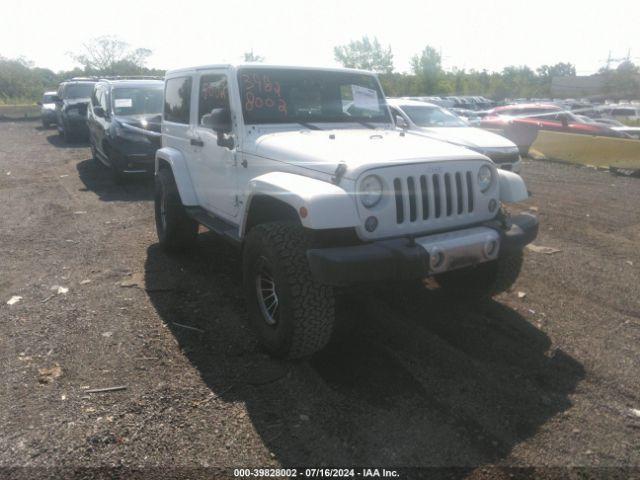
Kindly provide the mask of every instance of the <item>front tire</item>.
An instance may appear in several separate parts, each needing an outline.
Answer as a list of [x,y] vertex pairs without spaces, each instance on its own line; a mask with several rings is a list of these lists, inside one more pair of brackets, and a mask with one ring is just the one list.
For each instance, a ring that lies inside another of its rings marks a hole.
[[486,299],[508,290],[516,281],[520,273],[523,261],[523,251],[502,254],[496,261],[484,263],[475,267],[452,271],[436,276],[437,281],[442,289],[457,298],[465,298],[473,300]]
[[243,255],[243,280],[249,319],[256,331],[261,344],[275,357],[297,359],[308,357],[323,348],[331,338],[335,314],[334,295],[331,287],[318,283],[312,276],[306,255],[308,240],[303,227],[295,223],[276,222],[259,225],[251,230],[246,239]]
[[194,245],[198,232],[198,223],[188,216],[181,201],[175,180],[172,173],[169,169],[165,168],[159,171],[155,179],[155,211],[156,227],[160,245],[167,251],[176,251],[185,250]]
[[68,128],[64,128],[63,133],[64,142],[68,144],[69,144],[73,143],[74,139],[73,135],[69,132]]
[[120,168],[117,159],[118,154],[109,148],[105,147],[105,153],[107,157],[108,163],[111,176],[111,180],[117,185],[122,185],[125,181],[125,174]]
[[92,139],[90,137],[90,144],[91,158],[93,161],[102,165],[98,157],[97,149]]

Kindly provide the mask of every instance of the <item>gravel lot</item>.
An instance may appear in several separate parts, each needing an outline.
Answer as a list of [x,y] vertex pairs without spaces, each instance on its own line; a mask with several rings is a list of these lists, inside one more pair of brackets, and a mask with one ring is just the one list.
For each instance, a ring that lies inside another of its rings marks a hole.
[[[161,468],[163,473],[203,467],[336,466],[461,466],[472,478],[488,466],[561,466],[640,467],[640,181],[590,169],[527,161],[523,173],[533,196],[521,209],[537,209],[542,225],[537,245],[559,248],[553,255],[527,251],[524,271],[513,291],[483,305],[450,304],[438,293],[400,288],[381,289],[345,296],[340,316],[357,324],[354,335],[305,363],[275,362],[261,352],[248,325],[240,287],[239,256],[223,242],[203,231],[196,251],[184,256],[167,256],[158,248],[153,220],[152,183],[138,180],[114,187],[104,169],[92,161],[86,145],[65,146],[53,130],[44,130],[35,123],[0,123],[0,359],[4,376],[0,393],[0,466],[17,478],[31,478],[54,466],[63,475],[85,467]],[[125,385],[125,390],[92,394],[86,390]],[[12,306],[6,303],[14,294],[23,298]]]

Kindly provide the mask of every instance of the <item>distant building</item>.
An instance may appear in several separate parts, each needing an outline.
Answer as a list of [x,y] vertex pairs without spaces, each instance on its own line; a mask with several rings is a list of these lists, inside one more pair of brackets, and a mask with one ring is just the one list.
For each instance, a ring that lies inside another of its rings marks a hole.
[[605,98],[614,100],[634,98],[640,98],[640,75],[637,76],[637,82],[638,88],[629,88],[625,91],[614,91],[615,89],[607,83],[607,76],[602,74],[595,74],[590,76],[558,77],[552,77],[551,94],[553,97],[566,98],[582,98],[603,99]]

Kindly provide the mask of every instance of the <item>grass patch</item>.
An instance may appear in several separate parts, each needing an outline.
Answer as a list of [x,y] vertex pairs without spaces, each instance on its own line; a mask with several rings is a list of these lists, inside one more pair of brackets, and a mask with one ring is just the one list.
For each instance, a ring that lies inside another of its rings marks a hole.
[[0,120],[36,119],[40,117],[40,107],[35,104],[27,104],[25,105],[0,105]]
[[547,158],[572,163],[604,167],[616,167],[626,169],[640,169],[640,140],[605,137],[540,131],[536,140],[531,148],[542,154]]

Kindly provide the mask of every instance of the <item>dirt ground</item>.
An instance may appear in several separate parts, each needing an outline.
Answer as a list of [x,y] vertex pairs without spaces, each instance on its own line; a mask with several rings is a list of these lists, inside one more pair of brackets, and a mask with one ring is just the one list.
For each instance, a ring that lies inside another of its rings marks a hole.
[[[164,473],[218,467],[333,466],[457,466],[473,477],[488,466],[589,467],[640,467],[640,180],[588,169],[527,160],[523,175],[533,196],[521,209],[536,209],[542,223],[537,245],[558,248],[555,254],[527,251],[524,270],[513,291],[481,305],[448,302],[437,292],[419,292],[401,288],[377,289],[345,297],[339,316],[357,322],[355,334],[305,363],[276,362],[261,352],[245,320],[246,314],[240,287],[239,258],[231,246],[203,232],[196,250],[184,256],[167,256],[158,247],[153,218],[152,183],[134,180],[122,186],[112,185],[106,170],[92,161],[87,145],[63,145],[54,130],[44,130],[35,123],[0,123],[0,359],[3,375],[0,397],[0,468],[18,478],[34,478],[54,467],[61,474],[94,467],[147,468]],[[90,388],[127,387],[116,391],[90,394]],[[14,296],[23,297],[16,304],[6,304]]]

